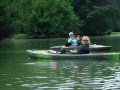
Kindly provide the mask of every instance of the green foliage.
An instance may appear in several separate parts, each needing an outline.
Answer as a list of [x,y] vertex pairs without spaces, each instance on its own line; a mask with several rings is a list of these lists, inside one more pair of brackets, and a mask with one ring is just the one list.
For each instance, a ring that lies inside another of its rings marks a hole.
[[92,2],[89,0],[74,0],[73,3],[74,10],[76,14],[80,19],[85,20],[87,16],[88,13],[92,11],[93,7],[92,9]]
[[117,12],[116,8],[109,6],[104,6],[102,7],[95,7],[97,8],[93,11],[89,13],[88,12],[87,18],[86,27],[84,31],[83,32],[84,34],[91,35],[96,35],[94,36],[99,35],[104,35],[111,34],[112,30],[114,29],[114,25],[116,25],[116,22],[118,18],[119,17],[120,20],[120,16],[118,16],[117,18],[117,15],[119,14],[115,14],[120,12]]
[[113,31],[120,31],[120,10],[119,12],[120,6],[120,0],[0,0],[0,38],[7,37],[12,36],[10,35],[15,35],[18,37],[33,38],[58,37],[68,37],[68,32],[72,31],[80,33],[84,35],[105,35],[109,34]]
[[117,0],[113,1],[109,0],[111,1],[106,0],[102,1],[104,0],[74,0],[73,6],[74,4],[74,10],[78,17],[82,19],[85,22],[83,27],[82,28],[81,33],[84,35],[103,35],[112,34],[110,33],[114,30],[120,30],[119,25],[120,27],[120,10],[119,12],[120,7],[119,6],[116,2],[117,2]]
[[0,38],[7,37],[9,33],[10,33],[8,29],[9,29],[9,25],[8,22],[9,24],[8,20],[7,13],[5,9],[6,9],[6,5],[7,3],[2,0],[0,2]]
[[9,37],[15,32],[16,32],[15,29],[16,25],[15,27],[15,21],[18,17],[16,10],[16,6],[15,6],[17,2],[17,0],[13,1],[9,0],[0,0],[0,38]]
[[63,37],[67,35],[69,31],[75,31],[79,32],[81,24],[81,23],[76,15],[74,14],[72,6],[70,1],[60,0],[20,0],[19,5],[18,14],[19,12],[20,20],[19,18],[16,22],[18,29],[19,27],[20,32],[23,32],[31,35],[31,34],[35,36],[36,37]]

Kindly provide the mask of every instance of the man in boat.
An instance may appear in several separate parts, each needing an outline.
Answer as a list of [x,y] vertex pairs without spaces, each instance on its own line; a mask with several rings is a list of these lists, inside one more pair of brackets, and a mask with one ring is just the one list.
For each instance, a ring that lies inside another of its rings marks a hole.
[[80,39],[80,35],[77,34],[75,38],[75,36],[73,32],[70,32],[69,35],[68,42],[64,45],[67,46],[71,46],[69,45],[77,46],[78,44],[78,40]]

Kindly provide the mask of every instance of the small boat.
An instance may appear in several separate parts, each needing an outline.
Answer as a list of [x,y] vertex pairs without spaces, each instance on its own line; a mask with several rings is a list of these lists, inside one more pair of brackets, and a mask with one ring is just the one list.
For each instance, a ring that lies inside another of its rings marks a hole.
[[[92,44],[94,45],[90,45],[89,48],[90,52],[106,52],[111,50],[112,46],[108,46],[100,45]],[[71,46],[67,47],[67,46],[62,45],[60,46],[54,46],[49,48],[56,51],[64,50],[63,49],[67,51],[68,50],[72,50],[76,48],[78,46]]]
[[97,59],[104,60],[108,59],[113,60],[119,60],[120,56],[120,53],[97,53],[83,54],[79,55],[81,54],[74,54],[68,53],[64,54],[56,53],[49,53],[49,50],[27,50],[28,55],[32,58],[46,59],[53,60],[59,60],[57,59],[63,60],[67,59],[68,60],[72,60],[70,59],[74,60],[79,59],[77,60],[88,59],[96,59],[99,60]]

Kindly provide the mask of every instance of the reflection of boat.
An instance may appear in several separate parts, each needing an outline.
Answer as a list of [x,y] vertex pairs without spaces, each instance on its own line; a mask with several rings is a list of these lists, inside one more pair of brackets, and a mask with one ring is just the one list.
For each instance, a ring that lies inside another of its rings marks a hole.
[[[94,44],[95,45],[90,45],[89,50],[90,48],[90,52],[101,52],[108,51],[113,47],[111,46],[98,45]],[[50,49],[59,51],[60,50],[62,49],[67,50],[72,50],[76,48],[76,46],[70,46],[68,47],[63,45],[61,46],[56,46],[50,47]]]
[[58,53],[54,54],[56,53],[53,54],[48,52],[48,50],[27,50],[28,53],[30,57],[34,58],[47,59],[57,59],[55,60],[60,59],[64,59],[62,60],[67,59],[67,60],[72,59],[98,59],[102,60],[106,59],[119,60],[120,54],[120,53],[97,53],[83,54],[82,55],[76,54],[69,54],[71,53],[67,54],[60,54]]

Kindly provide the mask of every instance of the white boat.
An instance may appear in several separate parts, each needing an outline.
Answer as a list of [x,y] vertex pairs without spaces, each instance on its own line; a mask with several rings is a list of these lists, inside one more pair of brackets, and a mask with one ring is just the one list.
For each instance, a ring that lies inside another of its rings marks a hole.
[[[110,51],[112,47],[113,46],[108,46],[100,45],[92,44],[94,45],[90,45],[89,48],[90,52],[103,52]],[[54,46],[49,48],[56,51],[59,51],[63,49],[67,51],[68,50],[72,50],[76,48],[78,46],[71,46],[67,47],[67,46],[62,45],[60,46]]]

